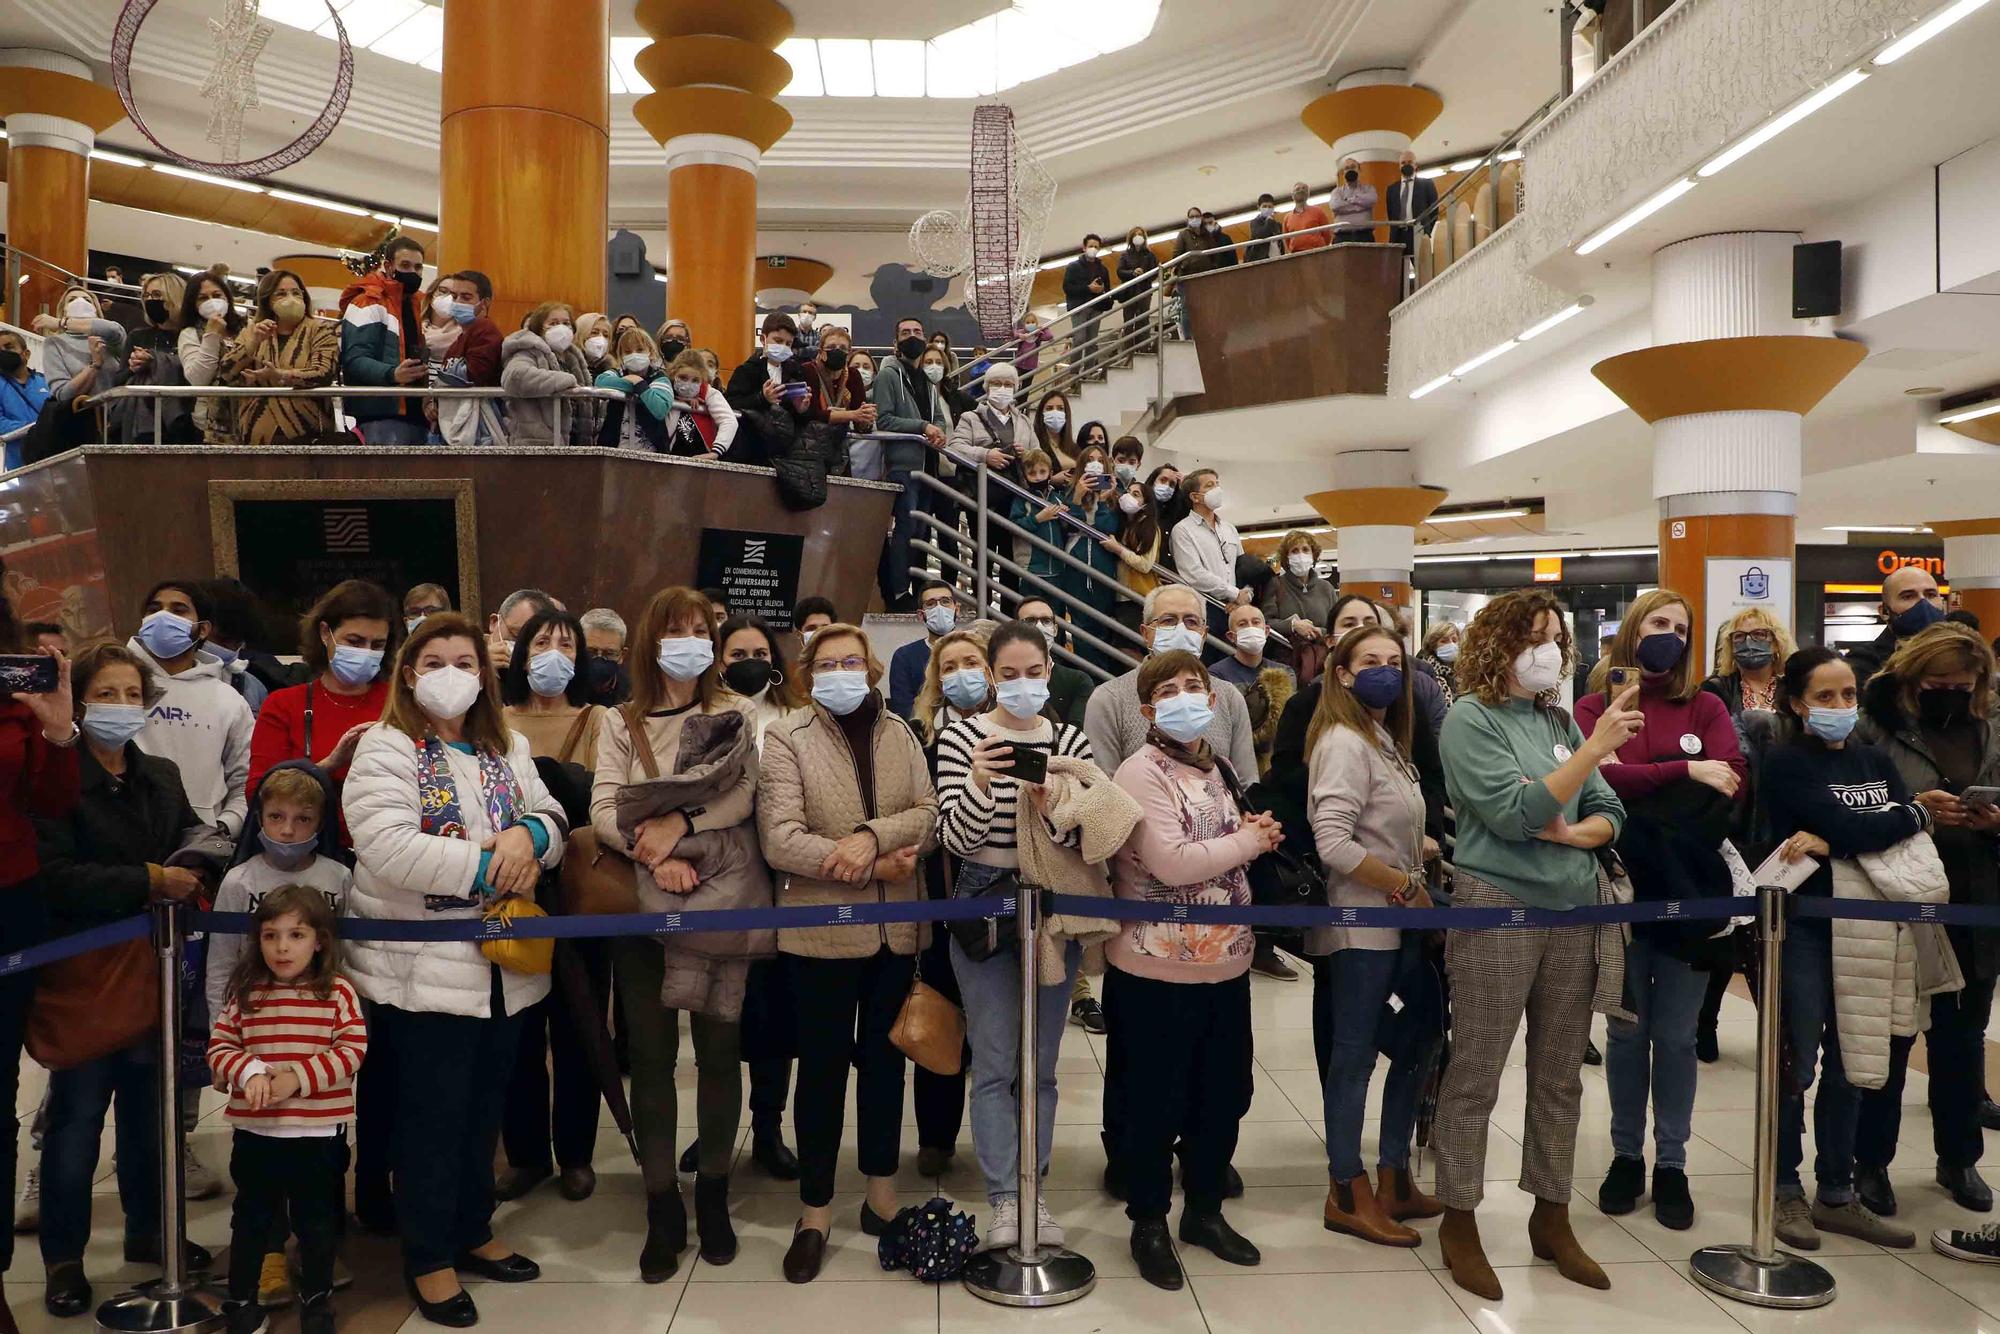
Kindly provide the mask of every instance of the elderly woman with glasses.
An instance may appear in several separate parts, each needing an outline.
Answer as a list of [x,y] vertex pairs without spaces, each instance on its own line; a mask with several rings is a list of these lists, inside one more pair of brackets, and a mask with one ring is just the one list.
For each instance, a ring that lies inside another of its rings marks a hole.
[[[924,750],[909,727],[890,713],[877,689],[885,672],[862,629],[836,622],[814,633],[803,654],[803,677],[812,702],[768,727],[764,735],[756,810],[764,855],[781,880],[780,906],[829,906],[918,901],[925,893],[918,862],[933,844],[939,808]],[[868,1183],[858,1225],[868,1236],[880,1235],[897,1211],[893,1179],[899,1163],[905,1060],[889,1039],[928,933],[921,923],[781,929],[777,946],[793,967],[799,1051],[795,1106],[802,1212],[782,1268],[787,1281],[804,1284],[817,1277],[825,1261],[837,1158],[843,1133],[849,1068],[857,1069],[858,1164]]]

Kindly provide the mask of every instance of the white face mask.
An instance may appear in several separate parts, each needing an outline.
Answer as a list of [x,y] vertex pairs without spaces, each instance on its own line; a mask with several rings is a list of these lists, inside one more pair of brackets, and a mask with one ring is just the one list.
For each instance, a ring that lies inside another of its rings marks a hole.
[[434,298],[431,304],[431,309],[434,314],[441,319],[451,318],[454,303],[452,298],[448,293],[439,292]]
[[1046,428],[1052,432],[1061,432],[1065,425],[1067,420],[1066,412],[1060,409],[1051,409],[1043,412],[1043,421]]
[[89,300],[81,297],[74,297],[65,306],[66,315],[72,319],[82,319],[86,320],[96,318],[97,310]]
[[944,367],[936,363],[930,363],[923,366],[923,372],[927,381],[933,385],[937,384],[943,379]]
[[1082,253],[1085,258],[1091,260],[1096,259],[1099,253],[1099,248],[1095,245],[1089,245],[1084,247]]
[[545,327],[544,338],[553,351],[559,354],[567,350],[572,346],[574,338],[574,328],[567,325],[554,325]]
[[1218,512],[1224,507],[1224,494],[1222,488],[1218,485],[1213,485],[1204,493],[1203,502],[1211,511]]
[[1143,508],[1143,502],[1141,498],[1128,492],[1119,497],[1119,507],[1126,515],[1137,515]]
[[[222,298],[212,297],[200,302],[197,307],[198,313],[205,319],[213,319],[223,317],[229,309],[229,303]],[[75,314],[75,303],[72,303],[72,314]]]
[[1295,552],[1287,557],[1287,565],[1292,574],[1302,579],[1308,576],[1315,568],[1316,562],[1311,554],[1304,552]]
[[1516,657],[1513,664],[1515,678],[1523,689],[1538,694],[1553,688],[1561,681],[1563,656],[1561,647],[1554,643],[1542,643],[1525,648]]
[[480,678],[473,673],[454,666],[444,666],[418,677],[413,689],[416,702],[428,717],[442,721],[450,721],[464,716],[478,699],[482,686]]
[[1000,410],[1004,411],[1010,408],[1014,400],[1016,391],[1015,387],[1010,385],[995,385],[987,390],[986,396],[987,400]]
[[864,388],[872,386],[874,375],[873,369],[866,366],[856,368]]
[[697,396],[703,384],[700,380],[676,378],[673,383],[674,391],[677,398],[691,400]]
[[1100,477],[1104,474],[1104,466],[1101,462],[1094,460],[1085,464],[1082,471],[1084,476],[1093,478]]
[[603,358],[608,348],[608,339],[602,335],[593,335],[585,340],[583,347],[586,354],[593,361]]
[[1265,627],[1245,626],[1236,631],[1234,642],[1239,649],[1254,656],[1262,653],[1268,640],[1268,631]]
[[622,361],[623,366],[626,372],[632,374],[643,374],[648,370],[651,364],[650,356],[642,352],[626,354]]

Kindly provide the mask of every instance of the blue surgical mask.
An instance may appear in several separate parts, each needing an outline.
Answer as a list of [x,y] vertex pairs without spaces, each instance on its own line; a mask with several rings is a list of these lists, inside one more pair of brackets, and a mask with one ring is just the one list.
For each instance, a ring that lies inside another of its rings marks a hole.
[[559,650],[551,649],[535,655],[530,659],[526,673],[529,686],[536,695],[547,698],[562,695],[568,688],[575,675],[576,669],[574,659]]
[[1831,708],[1811,707],[1806,725],[1810,732],[1824,741],[1836,743],[1845,741],[1856,726],[1858,715],[1858,708]]
[[384,655],[383,651],[342,644],[334,646],[329,662],[329,668],[335,678],[345,686],[360,687],[372,682],[378,674]]
[[704,637],[690,636],[677,638],[662,638],[659,642],[657,661],[663,672],[676,681],[690,681],[697,678],[713,664],[714,652],[712,641]]
[[1152,653],[1162,653],[1177,650],[1200,654],[1204,643],[1202,634],[1183,625],[1154,629],[1151,645]]
[[1908,638],[1944,619],[1946,613],[1938,603],[1928,600],[1921,600],[1891,619],[1890,625],[1898,638]]
[[450,314],[454,321],[461,326],[467,326],[477,318],[477,309],[475,305],[459,302],[454,302],[451,307]]
[[1438,644],[1433,654],[1439,661],[1446,664],[1454,663],[1459,657],[1460,645],[1455,640]]
[[87,705],[80,727],[97,744],[107,749],[120,747],[133,738],[146,726],[146,711],[143,706],[94,702]]
[[259,828],[258,837],[266,857],[280,870],[293,871],[301,868],[316,855],[319,840],[317,833],[305,841],[290,843],[277,840]]
[[159,610],[145,617],[136,636],[142,645],[156,660],[165,661],[180,657],[195,646],[194,623],[165,610]]
[[426,617],[420,616],[411,616],[406,618],[406,632],[410,633],[414,633]]
[[230,649],[211,642],[207,647],[208,653],[226,666],[235,662],[242,656],[238,650]]
[[1640,667],[1648,673],[1661,674],[1671,671],[1679,664],[1685,654],[1687,642],[1682,636],[1671,632],[1664,632],[1641,637],[1635,648],[1635,656]]
[[1203,736],[1213,722],[1214,712],[1207,698],[1197,694],[1183,693],[1154,704],[1154,723],[1163,733],[1184,745],[1191,744]]
[[765,349],[767,359],[772,363],[782,365],[790,359],[793,353],[790,345],[776,344],[768,344]]
[[1066,413],[1060,409],[1044,410],[1043,419],[1045,427],[1052,432],[1061,432],[1067,421]]
[[983,669],[977,668],[966,668],[947,674],[941,681],[942,693],[951,704],[962,711],[970,711],[984,705],[991,691],[991,685]]
[[1363,705],[1372,709],[1385,709],[1401,697],[1404,687],[1404,673],[1400,667],[1379,665],[1365,668],[1356,673],[1350,690]]
[[1047,704],[1049,693],[1049,681],[1044,678],[1018,678],[1000,682],[996,689],[996,696],[999,703],[1011,716],[1024,721],[1040,714]]
[[1156,502],[1164,505],[1173,499],[1177,489],[1174,485],[1167,483],[1155,483],[1152,489]]
[[837,716],[846,716],[859,707],[870,692],[866,671],[821,671],[815,674],[812,689],[813,700]]
[[923,613],[924,624],[931,634],[941,636],[950,632],[957,624],[956,606],[951,603],[927,608]]

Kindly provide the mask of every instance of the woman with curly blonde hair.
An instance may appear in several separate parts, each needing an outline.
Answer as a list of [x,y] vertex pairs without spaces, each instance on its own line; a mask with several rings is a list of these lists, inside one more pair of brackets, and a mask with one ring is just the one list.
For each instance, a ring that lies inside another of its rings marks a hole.
[[[1571,642],[1561,606],[1546,590],[1505,593],[1482,609],[1465,632],[1457,670],[1459,696],[1441,729],[1440,751],[1457,824],[1454,907],[1570,910],[1598,901],[1597,849],[1616,839],[1625,812],[1598,769],[1641,725],[1632,687],[1609,705],[1588,741],[1553,700],[1572,666]],[[1453,996],[1453,1054],[1441,1087],[1435,1123],[1438,1199],[1446,1206],[1438,1241],[1457,1285],[1489,1301],[1501,1300],[1501,1286],[1483,1249],[1475,1215],[1484,1193],[1486,1143],[1501,1074],[1525,1013],[1528,1055],[1522,1188],[1537,1196],[1528,1228],[1532,1251],[1574,1282],[1601,1289],[1610,1281],[1576,1240],[1568,1215],[1583,1060],[1597,975],[1597,928],[1586,925],[1453,931],[1448,938],[1446,958]]]

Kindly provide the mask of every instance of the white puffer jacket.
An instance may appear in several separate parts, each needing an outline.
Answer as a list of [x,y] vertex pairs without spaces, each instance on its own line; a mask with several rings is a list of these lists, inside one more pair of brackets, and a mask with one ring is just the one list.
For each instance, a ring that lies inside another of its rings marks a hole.
[[[434,921],[479,919],[479,907],[431,907],[425,896],[476,897],[482,842],[494,833],[481,798],[477,760],[461,752],[447,749],[447,760],[459,797],[467,838],[459,839],[426,834],[420,828],[415,742],[395,727],[372,727],[358,744],[343,791],[342,805],[358,859],[347,911],[354,917]],[[345,949],[345,971],[364,998],[406,1010],[489,1018],[494,967],[472,941],[356,941]],[[540,781],[526,736],[513,733],[507,756],[531,819],[539,821],[548,837],[542,864],[552,868],[560,863],[568,831],[560,806]],[[550,993],[549,977],[502,970],[506,1013],[514,1014]]]
[[[1848,1082],[1860,1089],[1879,1089],[1885,1086],[1891,1063],[1891,1038],[1913,1036],[1927,1026],[1929,995],[1960,989],[1965,985],[1943,927],[1939,924],[1835,919],[1831,922],[1834,1001],[1842,1062]],[[1920,832],[1884,851],[1831,862],[1834,898],[1899,903],[1948,903],[1950,894],[1944,869],[1929,835]]]

